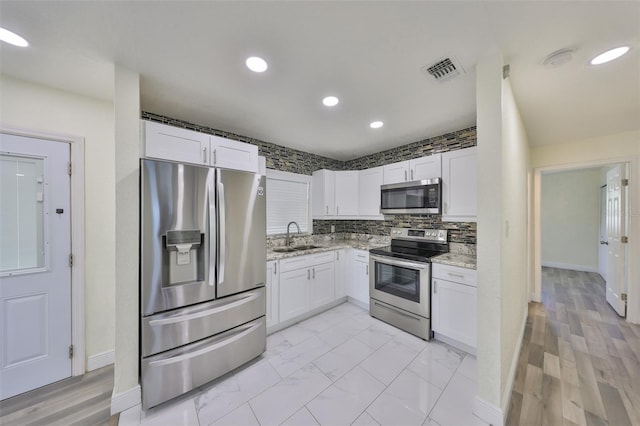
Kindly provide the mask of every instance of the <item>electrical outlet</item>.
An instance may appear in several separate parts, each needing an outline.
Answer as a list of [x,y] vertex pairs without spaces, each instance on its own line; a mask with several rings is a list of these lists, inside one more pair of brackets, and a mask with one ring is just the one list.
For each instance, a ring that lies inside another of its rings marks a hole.
[[335,233],[335,225],[331,225],[331,233]]

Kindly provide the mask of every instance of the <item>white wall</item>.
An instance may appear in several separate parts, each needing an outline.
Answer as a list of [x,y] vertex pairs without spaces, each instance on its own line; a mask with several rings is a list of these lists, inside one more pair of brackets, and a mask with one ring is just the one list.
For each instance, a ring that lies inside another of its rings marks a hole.
[[116,281],[116,346],[114,380],[114,388],[112,397],[111,414],[117,413],[140,403],[140,388],[138,383],[139,347],[139,237],[139,159],[141,154],[139,131],[140,103],[140,79],[138,74],[116,65],[114,82],[114,122],[116,141],[115,147],[116,157]]
[[598,272],[599,209],[601,178],[602,172],[600,168],[591,168],[563,172],[543,174],[541,180],[541,253],[542,265],[570,269],[593,272]]
[[508,80],[502,78],[503,58],[498,52],[486,56],[476,65],[476,85],[478,152],[478,240],[477,244],[478,278],[478,387],[474,413],[490,423],[499,424],[503,422],[506,415],[527,309],[528,253],[528,239],[529,148],[525,130]]
[[115,337],[115,270],[115,168],[113,114],[113,103],[70,93],[1,75],[0,80],[0,124],[4,127],[49,134],[84,137],[85,147],[85,337],[86,356],[91,357],[114,349]]

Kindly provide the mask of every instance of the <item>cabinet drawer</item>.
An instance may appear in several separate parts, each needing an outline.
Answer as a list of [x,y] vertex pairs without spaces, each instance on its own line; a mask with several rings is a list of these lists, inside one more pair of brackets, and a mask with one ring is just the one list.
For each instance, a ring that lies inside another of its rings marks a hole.
[[434,277],[475,287],[477,286],[477,270],[465,268],[455,266],[433,263],[432,272],[432,276]]
[[307,256],[305,257],[309,257],[309,264],[312,265],[316,265],[324,263],[333,262],[335,258],[335,252],[333,251],[329,251],[327,252],[319,253]]
[[307,267],[310,263],[310,255],[304,255],[302,256],[298,256],[287,258],[282,259],[279,261],[280,271],[283,272]]
[[351,259],[354,260],[364,262],[369,262],[369,252],[364,250],[362,250],[354,249],[351,253]]

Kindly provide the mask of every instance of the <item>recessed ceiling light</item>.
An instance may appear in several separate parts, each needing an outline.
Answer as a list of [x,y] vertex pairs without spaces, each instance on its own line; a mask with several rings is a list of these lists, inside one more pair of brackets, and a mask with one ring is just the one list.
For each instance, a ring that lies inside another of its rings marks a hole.
[[268,67],[267,62],[263,59],[259,57],[249,57],[246,61],[246,66],[252,71],[260,73],[265,71]]
[[385,124],[381,121],[374,121],[370,123],[370,127],[375,129],[380,128]]
[[339,99],[337,97],[333,96],[327,96],[322,101],[325,106],[327,106],[331,107],[336,105],[339,103]]
[[593,65],[598,65],[606,63],[616,59],[620,57],[629,51],[629,46],[621,46],[623,47],[618,47],[607,51],[598,55],[589,62]]
[[13,45],[20,47],[27,47],[29,44],[24,38],[10,31],[0,27],[0,40]]

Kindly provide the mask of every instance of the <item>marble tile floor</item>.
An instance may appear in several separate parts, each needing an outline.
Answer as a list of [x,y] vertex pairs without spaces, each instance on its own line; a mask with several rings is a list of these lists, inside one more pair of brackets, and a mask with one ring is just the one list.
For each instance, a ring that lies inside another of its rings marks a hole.
[[367,311],[348,302],[267,337],[267,351],[249,365],[225,376],[209,385],[154,409],[142,411],[139,405],[120,414],[119,425],[306,425],[484,425],[483,421],[472,414],[472,404],[476,389],[476,358],[437,341],[426,342],[369,316]]

